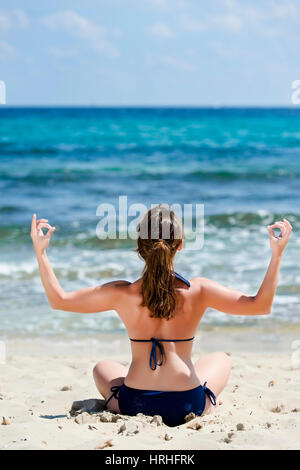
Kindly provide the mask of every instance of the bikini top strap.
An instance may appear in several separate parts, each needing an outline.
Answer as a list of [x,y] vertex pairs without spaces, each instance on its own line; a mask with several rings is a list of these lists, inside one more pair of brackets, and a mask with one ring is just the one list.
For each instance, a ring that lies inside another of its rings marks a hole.
[[182,276],[176,272],[174,270],[174,273],[175,277],[183,282],[189,287],[190,287],[190,282]]

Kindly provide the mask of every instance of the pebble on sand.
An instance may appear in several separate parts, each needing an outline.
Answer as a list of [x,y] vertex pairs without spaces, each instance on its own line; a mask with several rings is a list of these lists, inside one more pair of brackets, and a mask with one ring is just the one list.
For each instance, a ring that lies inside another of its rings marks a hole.
[[10,420],[7,418],[3,416],[2,421],[2,425],[10,425],[12,424]]
[[193,421],[188,424],[187,428],[192,429],[197,431],[202,429],[203,428],[203,424],[198,421]]
[[271,412],[276,413],[282,413],[280,412],[284,409],[284,405],[280,404],[282,405],[277,405],[277,406],[272,408],[271,411]]
[[100,450],[108,447],[112,447],[113,446],[112,439],[106,441],[105,442],[100,444],[96,447],[95,446],[95,450]]
[[119,429],[119,434],[124,434],[127,436],[131,436],[136,434],[139,433],[139,427],[137,423],[136,422],[128,421],[122,424]]
[[196,417],[195,413],[192,412],[190,413],[189,414],[185,416],[185,422],[188,422],[196,418]]
[[163,424],[162,417],[159,415],[154,415],[151,421],[150,420],[150,424],[156,424],[157,426],[161,426]]
[[243,423],[238,423],[236,426],[237,431],[241,431],[245,430],[245,427]]

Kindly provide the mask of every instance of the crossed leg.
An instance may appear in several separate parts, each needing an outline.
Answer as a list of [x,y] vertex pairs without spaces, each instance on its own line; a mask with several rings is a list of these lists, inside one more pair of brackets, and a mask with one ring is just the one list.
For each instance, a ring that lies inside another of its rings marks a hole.
[[[228,381],[232,366],[232,360],[226,353],[222,352],[216,352],[204,356],[196,361],[194,365],[197,374],[202,384],[207,381],[207,387],[209,387],[218,398],[219,395],[225,387]],[[206,399],[206,404],[204,414],[210,413],[213,409],[212,405],[208,399]],[[220,400],[217,400],[217,403],[221,404]]]
[[[93,370],[93,374],[94,380],[98,390],[106,401],[111,395],[111,387],[116,386],[122,385],[127,374],[128,369],[122,365],[116,362],[108,360],[102,360],[97,363]],[[119,408],[118,401],[115,397],[112,397],[107,406],[107,409],[118,413],[120,412]]]
[[[194,366],[197,374],[202,384],[207,380],[207,385],[214,393],[217,398],[227,384],[232,366],[231,358],[225,352],[216,352],[204,356],[196,361]],[[98,390],[106,401],[111,395],[111,387],[122,385],[127,374],[128,370],[126,367],[116,362],[108,360],[102,360],[97,363],[93,370],[94,380]],[[120,412],[119,408],[118,401],[114,396],[107,405],[107,409],[118,413]],[[213,407],[207,398],[204,414],[211,412]]]

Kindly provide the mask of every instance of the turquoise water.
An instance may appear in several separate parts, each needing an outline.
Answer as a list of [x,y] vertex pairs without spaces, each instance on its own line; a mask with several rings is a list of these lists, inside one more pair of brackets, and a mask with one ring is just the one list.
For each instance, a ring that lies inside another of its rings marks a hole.
[[[130,240],[99,240],[96,235],[97,218],[96,209],[101,202],[117,204],[119,195],[128,195],[128,203],[154,204],[159,203],[203,203],[205,210],[205,244],[199,251],[179,253],[175,268],[188,278],[199,274],[254,295],[263,277],[270,254],[265,226],[283,216],[290,218],[295,230],[283,262],[279,287],[273,311],[272,322],[299,323],[300,304],[299,243],[297,235],[300,225],[300,109],[100,109],[94,108],[72,109],[26,109],[1,107],[0,112],[0,329],[2,334],[53,335],[60,333],[76,335],[105,331],[122,331],[122,326],[114,312],[97,315],[79,316],[50,310],[41,286],[29,236],[29,224],[33,212],[48,219],[57,229],[48,255],[64,288],[68,290],[121,278],[133,280],[139,276],[142,265],[133,251],[134,243]],[[257,324],[258,319],[236,318],[209,310],[203,322],[214,324]]]

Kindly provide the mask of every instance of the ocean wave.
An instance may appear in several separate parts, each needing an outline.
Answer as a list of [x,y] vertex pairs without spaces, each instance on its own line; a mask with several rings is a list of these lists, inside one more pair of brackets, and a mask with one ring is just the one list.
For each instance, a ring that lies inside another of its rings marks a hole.
[[220,169],[220,165],[216,165],[216,168],[208,168],[200,164],[195,167],[190,168],[188,162],[183,166],[179,164],[175,165],[171,161],[170,164],[154,165],[127,164],[124,162],[119,165],[94,165],[89,167],[87,163],[86,168],[76,168],[76,165],[65,167],[54,167],[46,169],[38,168],[31,170],[24,167],[15,167],[5,170],[0,168],[0,182],[13,184],[26,183],[33,186],[41,186],[47,184],[90,182],[97,182],[104,178],[124,180],[127,178],[134,178],[138,181],[159,181],[163,179],[167,179],[171,181],[178,179],[187,183],[194,182],[222,181],[226,182],[243,181],[267,181],[284,179],[295,180],[300,179],[300,171],[297,167],[293,168],[263,168],[259,169],[246,166],[243,168],[236,167]]
[[32,140],[25,140],[21,138],[17,140],[0,141],[0,154],[2,158],[8,157],[25,158],[31,158],[37,161],[43,156],[50,158],[56,158],[60,156],[68,160],[73,158],[78,160],[87,159],[93,159],[101,157],[108,158],[119,156],[123,158],[129,156],[138,158],[162,156],[173,157],[188,156],[193,159],[200,156],[219,159],[228,157],[240,160],[246,159],[250,156],[269,157],[293,153],[299,154],[300,132],[290,133],[289,136],[280,134],[272,135],[268,141],[266,135],[255,136],[247,135],[247,138],[242,139],[233,135],[222,135],[217,138],[207,136],[205,131],[202,136],[171,134],[175,131],[171,127],[167,131],[166,136],[160,135],[158,130],[147,138],[140,135],[136,129],[128,135],[104,134],[95,140],[91,137],[86,129],[86,138],[82,140],[76,135],[65,135],[62,142],[54,138],[49,128],[50,134],[41,141],[38,137],[32,136]]
[[[52,245],[58,247],[82,247],[91,248],[95,247],[105,250],[118,250],[133,249],[136,245],[136,241],[129,237],[123,239],[119,237],[120,233],[117,229],[115,238],[99,239],[96,234],[96,227],[99,220],[96,217],[93,221],[83,225],[78,223],[69,224],[57,223],[55,237],[52,242]],[[222,228],[230,230],[239,230],[243,228],[247,230],[254,230],[263,228],[277,220],[282,219],[283,214],[260,210],[256,212],[239,212],[239,211],[206,215],[204,220],[205,228],[205,238],[215,237],[219,234],[218,230]],[[29,234],[29,221],[27,225],[21,224],[0,225],[0,247],[6,243],[15,244],[30,244],[31,240]],[[284,215],[293,225],[295,231],[300,229],[300,213],[285,213]],[[195,227],[196,221],[194,216],[188,223],[185,229],[185,233],[187,240],[193,235],[195,229],[190,227]],[[15,210],[18,210],[16,205]],[[122,231],[123,236],[125,231]]]

